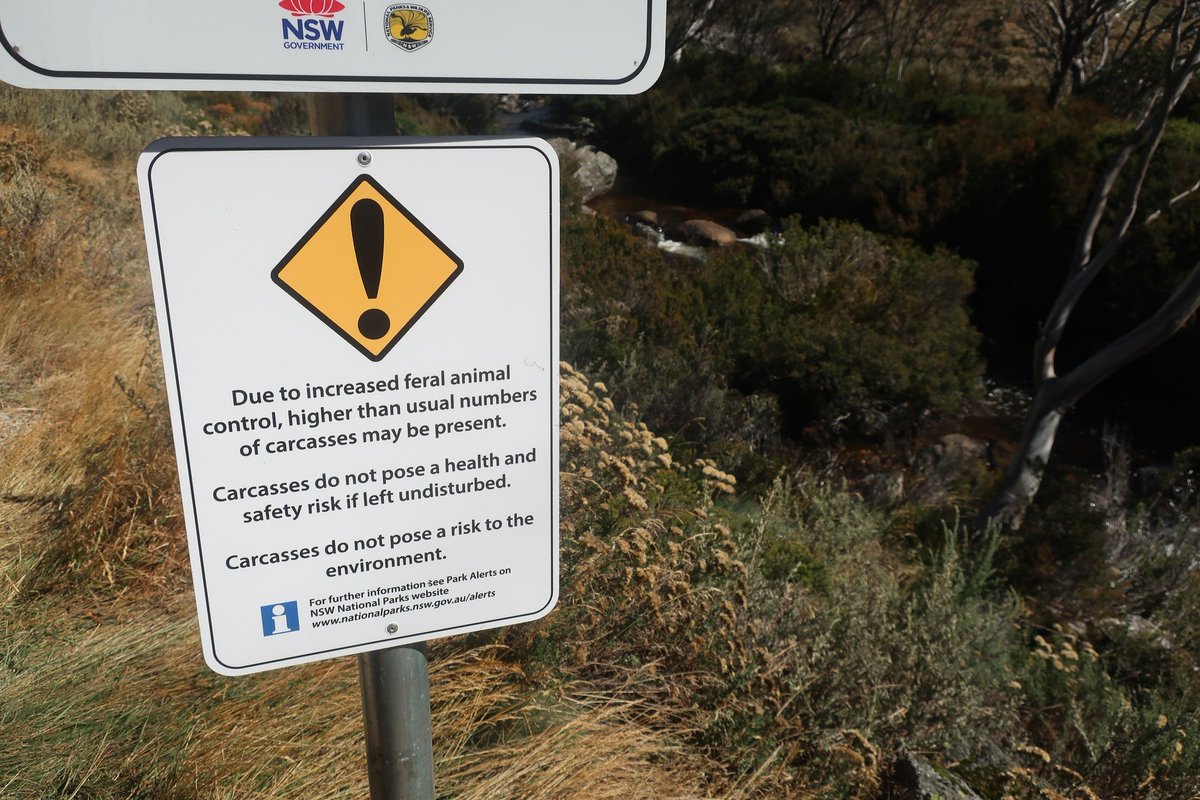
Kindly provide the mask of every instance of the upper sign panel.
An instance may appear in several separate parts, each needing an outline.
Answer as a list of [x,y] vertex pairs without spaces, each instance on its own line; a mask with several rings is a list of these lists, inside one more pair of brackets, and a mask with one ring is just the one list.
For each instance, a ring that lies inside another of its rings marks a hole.
[[31,88],[242,90],[275,91],[547,93],[631,94],[650,88],[660,74],[664,60],[665,0],[427,0],[399,3],[386,0],[209,0],[201,4],[172,0],[25,0],[0,7],[0,80]]

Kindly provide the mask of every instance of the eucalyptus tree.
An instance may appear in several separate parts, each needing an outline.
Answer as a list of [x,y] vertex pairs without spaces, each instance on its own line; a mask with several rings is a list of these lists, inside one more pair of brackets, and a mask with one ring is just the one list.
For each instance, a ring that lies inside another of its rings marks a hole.
[[908,69],[915,59],[926,54],[930,47],[951,33],[960,16],[963,3],[952,0],[874,0],[873,7],[879,41],[878,46],[885,76],[898,82],[903,81]]
[[1175,0],[1165,12],[1167,24],[1146,44],[1155,58],[1146,65],[1140,98],[1140,110],[1128,134],[1109,158],[1097,179],[1079,229],[1065,280],[1041,329],[1034,350],[1035,394],[1022,437],[994,498],[985,513],[990,520],[1010,528],[1017,528],[1038,490],[1064,414],[1087,393],[1112,374],[1174,335],[1200,307],[1200,263],[1182,278],[1162,305],[1133,329],[1095,350],[1076,365],[1060,371],[1059,347],[1081,297],[1095,279],[1121,256],[1122,250],[1138,227],[1153,224],[1174,206],[1200,191],[1200,176],[1187,176],[1162,208],[1143,208],[1143,191],[1173,113],[1200,68],[1200,13],[1195,0]]
[[802,28],[813,54],[824,63],[844,63],[854,60],[870,40],[875,27],[874,12],[874,0],[793,0],[795,17]]
[[1120,64],[1149,46],[1169,28],[1173,10],[1177,4],[1171,0],[1016,0],[1017,21],[1030,38],[1036,53],[1045,64],[1049,74],[1047,105],[1056,107],[1071,94],[1083,91],[1099,74]]
[[780,0],[672,0],[667,6],[667,20],[666,49],[669,56],[676,57],[688,46],[698,44],[715,45],[727,50],[747,54],[759,48],[765,35],[788,19],[790,10],[787,3]]

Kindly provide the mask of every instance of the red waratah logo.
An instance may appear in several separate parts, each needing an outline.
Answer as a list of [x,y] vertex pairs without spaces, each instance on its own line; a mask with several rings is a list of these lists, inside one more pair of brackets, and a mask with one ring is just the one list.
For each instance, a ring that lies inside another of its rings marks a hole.
[[278,5],[296,17],[305,16],[318,16],[326,18],[331,18],[337,13],[345,9],[344,4],[338,0],[281,0]]

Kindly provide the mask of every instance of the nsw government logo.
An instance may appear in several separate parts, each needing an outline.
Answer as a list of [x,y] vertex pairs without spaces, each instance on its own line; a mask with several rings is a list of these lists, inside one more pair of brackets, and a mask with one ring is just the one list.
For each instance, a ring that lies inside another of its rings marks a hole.
[[405,3],[390,5],[385,12],[385,31],[388,39],[395,45],[409,52],[414,51],[426,45],[431,41],[434,31],[433,17],[429,9],[419,5]]
[[335,17],[346,8],[340,0],[280,0],[279,6],[291,15],[282,19],[283,46],[287,49],[302,50],[343,50],[345,45],[342,40],[345,22]]

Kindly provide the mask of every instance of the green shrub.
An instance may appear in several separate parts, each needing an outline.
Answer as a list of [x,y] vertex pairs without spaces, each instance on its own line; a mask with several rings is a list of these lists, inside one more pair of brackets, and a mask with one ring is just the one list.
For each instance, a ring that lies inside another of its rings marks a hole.
[[736,442],[755,451],[770,447],[780,427],[793,433],[814,422],[840,430],[873,433],[886,425],[930,411],[947,413],[976,392],[981,365],[965,301],[971,290],[972,265],[940,249],[930,254],[907,242],[880,237],[852,224],[827,222],[808,230],[789,220],[781,239],[762,253],[728,252],[701,262],[668,260],[608,221],[581,216],[566,223],[563,239],[564,353],[615,387],[620,404],[635,403],[651,426],[701,443]]
[[1195,689],[1171,685],[1170,676],[1163,676],[1163,685],[1144,690],[1131,690],[1111,675],[1109,659],[1101,655],[1087,639],[1056,625],[1054,630],[1035,636],[1020,677],[1027,730],[1032,739],[1040,744],[1041,764],[1036,764],[1040,780],[1061,787],[1087,787],[1095,797],[1135,797],[1159,800],[1189,800],[1200,790],[1200,750],[1195,743],[1200,734],[1200,717]]
[[844,419],[851,428],[872,431],[893,420],[899,411],[949,411],[975,393],[982,368],[977,353],[978,337],[970,323],[965,301],[971,291],[973,265],[945,251],[926,252],[906,241],[883,239],[849,223],[824,222],[807,231],[791,219],[780,242],[771,246],[758,261],[766,286],[778,308],[778,338],[771,342],[755,336],[752,329],[743,328],[737,332],[759,361],[773,367],[789,395],[803,397],[818,420]]
[[77,148],[91,157],[104,161],[132,158],[156,137],[166,135],[192,117],[181,94],[173,92],[102,92],[29,90],[0,85],[0,121],[25,127],[55,144]]
[[397,95],[395,118],[398,132],[403,135],[477,135],[491,132],[495,125],[496,118],[495,97],[488,95]]
[[731,479],[711,461],[683,462],[664,440],[619,415],[604,386],[565,366],[563,380],[562,600],[555,614],[535,626],[511,629],[503,636],[532,678],[553,682],[566,674],[652,711],[654,723],[681,732],[729,766],[749,773],[775,759],[787,765],[793,792],[823,787],[829,796],[860,796],[876,787],[891,755],[907,747],[937,753],[980,751],[995,741],[1007,742],[1017,725],[1010,659],[1017,650],[1017,603],[990,586],[990,550],[969,556],[960,532],[947,532],[931,557],[921,561],[891,548],[888,520],[838,482],[806,474],[778,481],[759,506],[735,513],[711,502],[732,489]]
[[748,526],[740,551],[750,570],[749,603],[759,619],[751,637],[770,677],[759,695],[779,702],[772,730],[754,732],[768,744],[786,741],[811,782],[831,788],[830,796],[853,796],[869,786],[866,765],[880,770],[888,756],[906,749],[935,753],[977,753],[1009,740],[1016,729],[1018,696],[1011,685],[1019,604],[991,588],[989,549],[971,555],[961,531],[947,530],[938,549],[923,563],[890,548],[887,519],[836,482],[802,474],[793,480],[777,482]]
[[834,178],[835,166],[825,153],[846,133],[845,120],[828,110],[802,114],[783,109],[739,106],[727,108],[704,108],[682,117],[675,139],[658,155],[651,173],[660,184],[688,195],[734,205],[757,204],[784,211],[795,209],[802,198],[817,194]]

